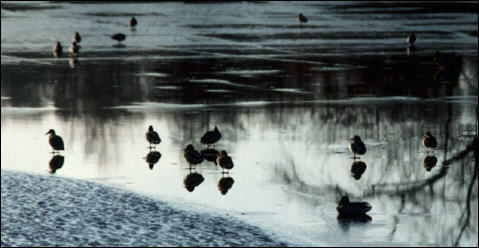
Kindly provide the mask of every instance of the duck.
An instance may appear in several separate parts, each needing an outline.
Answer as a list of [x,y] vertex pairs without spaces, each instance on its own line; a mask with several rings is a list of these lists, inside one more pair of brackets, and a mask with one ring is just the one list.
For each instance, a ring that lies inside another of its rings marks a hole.
[[359,180],[364,172],[365,172],[366,168],[367,168],[366,163],[365,163],[362,161],[355,161],[351,164],[350,169],[351,175],[357,180]]
[[233,178],[229,177],[223,177],[218,181],[217,186],[222,195],[226,195],[226,194],[228,191],[232,186],[234,182]]
[[129,22],[129,27],[133,27],[132,28],[136,26],[137,25],[137,21],[135,17],[132,17]]
[[60,57],[62,53],[62,49],[63,49],[61,44],[58,40],[53,47],[53,52],[55,56],[56,57]]
[[193,145],[191,144],[189,144],[184,150],[184,157],[186,160],[190,165],[195,165],[200,164],[203,160],[203,158],[199,152],[195,150]]
[[155,145],[160,143],[161,141],[161,139],[156,131],[154,131],[152,126],[150,125],[148,129],[148,131],[145,135],[147,140],[149,143],[150,149],[152,144]]
[[309,22],[308,21],[308,20],[301,12],[298,16],[298,20],[299,20],[301,24]]
[[195,188],[201,184],[204,180],[204,177],[200,174],[196,172],[194,172],[189,174],[184,178],[184,180],[183,181],[186,189],[190,192],[193,192]]
[[61,137],[57,135],[53,129],[51,129],[44,135],[50,134],[49,137],[49,143],[51,146],[53,150],[54,153],[55,151],[56,150],[64,150],[64,143]]
[[121,41],[125,40],[126,36],[125,34],[121,33],[117,33],[112,36],[110,37],[113,39],[118,41],[118,43],[119,45]]
[[72,36],[72,41],[77,43],[81,42],[81,37],[79,33],[77,32],[76,31],[73,37]]
[[437,141],[435,137],[428,131],[426,134],[422,136],[421,143],[426,147],[427,151],[428,152],[429,152],[429,148],[435,149],[433,148],[437,147]]
[[406,40],[410,47],[414,46],[414,45],[416,38],[415,34],[413,33],[411,33],[407,38]]
[[230,156],[228,156],[227,152],[224,150],[222,150],[219,154],[216,160],[216,163],[223,169],[232,169],[234,165],[232,160]]
[[53,156],[49,163],[50,172],[49,170],[50,175],[51,174],[54,174],[58,169],[62,168],[62,167],[64,163],[64,156],[60,155],[57,155]]
[[[362,155],[366,153],[366,149],[365,145],[361,139],[360,136],[357,135],[352,138],[350,143],[348,147],[349,147],[349,149],[353,154],[353,159],[356,159],[356,155]],[[358,157],[359,159],[359,156]]]
[[155,163],[156,164],[158,162],[161,157],[161,153],[157,151],[151,151],[147,154],[146,158],[146,162],[149,164],[149,168],[152,169],[153,169]]
[[202,136],[200,141],[201,141],[202,144],[206,144],[208,148],[210,146],[208,145],[213,145],[214,148],[214,144],[220,140],[222,136],[217,127],[218,126],[215,126],[213,131],[208,131]]
[[366,202],[350,202],[348,196],[343,196],[339,202],[337,208],[338,213],[343,216],[353,216],[362,215],[371,210],[371,208],[372,208],[370,204]]
[[73,57],[78,56],[80,47],[78,46],[76,42],[71,42],[73,43],[69,46],[70,56],[72,56]]

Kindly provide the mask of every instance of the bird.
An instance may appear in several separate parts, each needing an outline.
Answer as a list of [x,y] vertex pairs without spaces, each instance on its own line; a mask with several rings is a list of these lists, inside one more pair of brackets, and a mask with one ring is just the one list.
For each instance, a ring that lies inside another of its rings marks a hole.
[[79,33],[77,32],[76,31],[73,37],[72,36],[72,41],[77,43],[81,42],[81,37]]
[[212,144],[214,148],[214,143],[218,142],[221,138],[222,136],[217,127],[218,126],[215,126],[213,131],[208,131],[202,136],[200,141],[201,141],[202,144],[206,144],[208,148],[210,144]]
[[353,216],[362,215],[371,210],[371,208],[372,208],[370,204],[366,202],[350,202],[348,196],[343,196],[339,202],[337,208],[337,210],[340,215],[347,216]]
[[[354,138],[352,138],[350,143],[349,145],[349,149],[353,154],[353,159],[356,159],[356,154],[361,155],[365,154],[366,153],[366,149],[365,145],[361,139],[357,134]],[[359,159],[359,156],[358,157]]]
[[222,150],[219,154],[216,160],[217,164],[223,169],[232,169],[234,165],[232,160],[230,156],[228,156],[227,152],[224,150]]
[[411,33],[407,38],[406,40],[410,47],[413,46],[414,46],[415,40],[416,42],[416,37],[414,33]]
[[120,45],[121,40],[122,41],[125,40],[126,36],[125,34],[121,33],[117,33],[112,36],[111,37],[112,39],[117,40]]
[[223,177],[218,181],[217,186],[220,191],[222,195],[225,195],[232,186],[234,182],[233,178],[229,177]]
[[308,21],[308,20],[301,12],[298,16],[298,20],[299,20],[301,24],[309,22]]
[[350,168],[351,176],[352,176],[357,180],[359,180],[364,172],[365,172],[366,168],[367,168],[366,163],[365,163],[361,161],[355,161],[351,164]]
[[62,168],[62,167],[64,163],[64,156],[58,155],[54,155],[56,156],[53,156],[49,163],[50,173],[53,174],[59,169]]
[[203,158],[199,152],[195,150],[193,145],[191,144],[189,144],[184,150],[184,157],[191,167],[191,165],[195,165],[200,164],[203,160]]
[[78,56],[80,47],[78,46],[76,42],[71,42],[73,43],[69,46],[70,56],[75,57],[73,56]]
[[204,159],[205,159],[216,164],[216,160],[220,152],[218,150],[214,149],[203,149],[205,150],[201,150],[200,153]]
[[146,138],[149,143],[149,144],[150,149],[152,144],[155,145],[160,143],[161,141],[161,139],[156,131],[154,131],[152,126],[150,125],[148,129],[148,133],[147,131],[145,135],[146,137]]
[[435,137],[428,131],[426,134],[422,136],[421,143],[426,147],[427,151],[428,152],[429,152],[429,148],[435,149],[433,148],[437,147],[437,141]]
[[137,25],[137,21],[135,17],[132,17],[129,22],[129,26],[131,27],[135,27]]
[[53,52],[55,56],[56,57],[57,57],[61,56],[62,52],[62,46],[60,42],[58,40],[53,47]]
[[161,157],[161,153],[160,153],[157,151],[151,151],[147,154],[146,158],[146,162],[149,164],[149,168],[152,169],[153,169],[155,163],[156,164],[158,162]]
[[62,139],[60,136],[56,135],[54,130],[52,129],[51,129],[44,135],[50,134],[49,137],[49,143],[52,147],[54,153],[55,151],[56,150],[64,150],[64,144]]

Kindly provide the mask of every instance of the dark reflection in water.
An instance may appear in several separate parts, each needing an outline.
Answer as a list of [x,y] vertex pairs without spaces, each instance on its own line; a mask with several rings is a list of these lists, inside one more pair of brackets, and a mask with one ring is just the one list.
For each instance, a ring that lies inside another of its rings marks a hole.
[[351,164],[350,168],[351,176],[358,180],[360,179],[362,175],[365,171],[367,167],[366,163],[362,161],[355,161]]
[[217,186],[222,195],[226,195],[233,185],[234,181],[234,179],[228,175],[227,173],[225,177],[225,173],[222,173],[222,176],[220,180],[218,181]]
[[204,180],[204,177],[196,171],[192,172],[190,166],[190,173],[187,175],[186,176],[183,181],[185,187],[189,192],[193,192],[195,188],[201,184]]
[[150,169],[153,169],[154,165],[158,162],[161,157],[161,153],[157,151],[150,151],[146,156],[146,161],[148,164]]
[[208,161],[212,162],[216,165],[217,164],[216,160],[220,152],[218,150],[211,148],[207,148],[209,149],[204,149],[200,151],[200,153],[203,157],[205,159]]
[[62,167],[64,163],[64,156],[60,155],[54,155],[49,162],[50,173],[53,174],[59,169],[62,168]]
[[437,157],[433,155],[426,155],[423,159],[422,161],[423,165],[426,170],[427,171],[431,171],[431,169],[435,167],[438,161]]

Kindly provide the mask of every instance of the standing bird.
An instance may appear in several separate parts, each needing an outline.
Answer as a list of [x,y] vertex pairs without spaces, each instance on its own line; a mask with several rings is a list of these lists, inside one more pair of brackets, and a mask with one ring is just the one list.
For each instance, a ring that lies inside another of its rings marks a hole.
[[219,154],[216,160],[217,164],[223,169],[232,169],[234,165],[230,156],[228,156],[227,152],[224,150],[222,150]]
[[80,47],[78,46],[76,42],[73,42],[69,47],[70,55],[71,57],[75,57],[78,56]]
[[136,26],[137,25],[137,21],[135,17],[132,17],[129,22],[129,27],[133,27],[132,28]]
[[365,145],[361,139],[357,134],[351,141],[349,145],[349,149],[353,154],[353,159],[356,159],[356,154],[358,154],[358,159],[360,154],[361,155],[362,155],[366,153],[366,149]]
[[301,24],[309,22],[308,21],[308,20],[301,12],[298,16],[298,20],[299,20]]
[[435,137],[428,131],[425,135],[424,134],[421,140],[421,143],[426,147],[427,151],[428,152],[429,152],[429,148],[435,149],[433,148],[437,147],[437,141]]
[[371,208],[372,208],[370,204],[366,202],[350,202],[348,196],[343,196],[338,204],[337,209],[337,210],[340,215],[347,216],[352,216],[363,215],[367,212],[371,210]]
[[58,40],[55,45],[53,47],[53,52],[55,57],[60,57],[62,54],[62,46],[60,42]]
[[72,42],[76,42],[77,43],[81,42],[81,37],[78,32],[75,32],[74,36],[72,38]]
[[409,45],[409,47],[413,47],[414,45],[415,40],[416,42],[416,37],[414,33],[411,33],[407,38],[406,40]]
[[191,167],[191,165],[195,165],[200,164],[203,160],[203,158],[199,152],[195,150],[193,145],[191,144],[189,144],[184,150],[184,157]]
[[214,143],[215,143],[220,140],[222,136],[217,127],[216,125],[213,131],[207,131],[201,138],[201,143],[207,145],[208,148],[210,144],[212,144],[214,148]]
[[60,136],[56,135],[54,130],[52,129],[51,129],[45,135],[50,134],[49,137],[49,143],[52,147],[54,153],[55,151],[56,150],[64,150],[64,144],[62,139]]
[[161,139],[156,131],[154,131],[152,126],[150,125],[148,129],[148,133],[147,131],[145,135],[146,137],[146,138],[149,143],[149,144],[150,149],[152,144],[155,145],[160,143],[161,141]]
[[125,40],[126,36],[125,34],[121,33],[117,33],[112,36],[110,37],[113,39],[118,41],[118,43],[119,45],[121,41]]

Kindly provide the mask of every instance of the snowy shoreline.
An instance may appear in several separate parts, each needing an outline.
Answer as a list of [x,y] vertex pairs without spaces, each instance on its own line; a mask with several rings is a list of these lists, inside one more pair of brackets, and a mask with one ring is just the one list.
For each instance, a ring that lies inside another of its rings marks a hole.
[[8,246],[285,246],[289,244],[276,240],[259,228],[245,223],[233,217],[227,218],[208,213],[187,211],[173,207],[169,204],[131,192],[82,180],[31,174],[6,170],[1,170],[1,246]]

